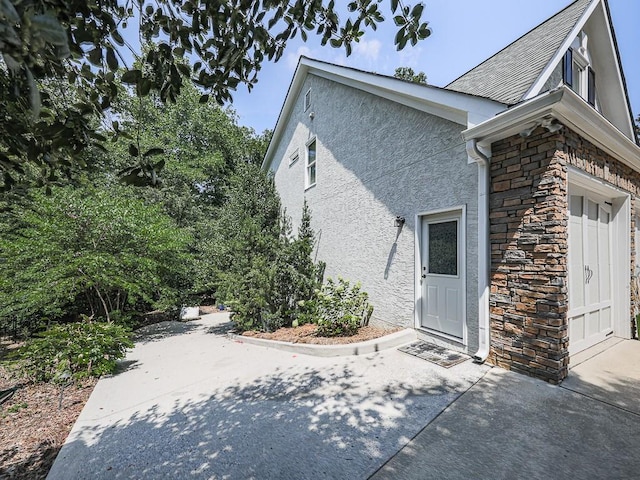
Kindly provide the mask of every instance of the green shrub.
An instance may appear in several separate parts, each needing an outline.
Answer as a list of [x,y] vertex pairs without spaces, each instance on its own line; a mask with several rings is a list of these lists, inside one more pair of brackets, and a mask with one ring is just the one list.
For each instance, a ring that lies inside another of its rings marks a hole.
[[310,303],[315,303],[315,311],[317,316],[318,334],[322,336],[346,336],[356,334],[359,328],[367,325],[373,312],[373,307],[368,302],[368,294],[361,290],[361,285],[358,283],[351,287],[349,281],[339,278],[337,283],[329,278],[318,293],[316,300]]
[[158,207],[145,204],[124,187],[113,185],[108,188],[53,188],[50,195],[34,190],[31,198],[13,205],[6,221],[0,220],[0,295],[0,325],[16,322],[34,332],[49,321],[76,319],[83,314],[110,319],[111,314],[126,322],[132,313],[181,303],[180,293],[188,289],[189,234],[180,228]]
[[311,218],[309,210],[305,203],[297,236],[292,236],[290,222],[282,209],[272,177],[266,176],[256,165],[239,166],[235,175],[230,179],[226,203],[220,210],[216,228],[212,231],[208,241],[201,245],[208,253],[199,265],[200,272],[207,272],[208,286],[213,285],[218,299],[228,305],[233,312],[232,319],[239,330],[254,330],[271,331],[283,326],[288,326],[305,321],[304,310],[300,308],[300,302],[312,297],[321,284],[324,270],[324,264],[313,262],[314,233],[310,226]]
[[19,355],[23,360],[22,373],[32,380],[46,382],[67,380],[77,380],[88,377],[97,377],[115,372],[117,361],[125,356],[127,348],[133,347],[130,330],[120,325],[110,323],[85,321],[81,322],[54,326],[31,340],[20,350]]

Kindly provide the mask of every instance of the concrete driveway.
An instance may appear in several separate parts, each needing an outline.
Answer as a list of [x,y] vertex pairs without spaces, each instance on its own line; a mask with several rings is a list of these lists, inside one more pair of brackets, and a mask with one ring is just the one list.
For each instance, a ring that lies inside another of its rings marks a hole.
[[185,324],[154,325],[127,358],[123,373],[100,380],[49,474],[49,479],[189,478],[288,479],[511,479],[640,478],[640,342],[613,340],[574,358],[570,376],[559,388],[524,376],[466,362],[447,370],[393,349],[364,356],[320,358],[230,341],[226,336],[228,317],[218,314]]
[[640,341],[612,339],[590,350],[572,358],[573,364],[569,377],[558,387],[520,375],[495,368],[432,422],[377,473],[373,479],[512,479],[525,478],[529,480],[618,479],[640,479]]
[[128,356],[123,373],[100,380],[63,447],[49,475],[48,479],[193,478],[360,479],[372,475],[450,404],[484,375],[490,369],[467,361],[448,370],[394,349],[363,356],[325,358],[303,355],[232,341],[227,338],[228,316],[215,313],[193,323],[154,325]]

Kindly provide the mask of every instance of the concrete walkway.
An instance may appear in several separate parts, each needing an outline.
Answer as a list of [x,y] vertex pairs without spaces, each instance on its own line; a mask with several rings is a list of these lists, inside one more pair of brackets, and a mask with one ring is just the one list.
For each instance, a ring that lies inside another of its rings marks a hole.
[[224,314],[213,314],[196,321],[182,324],[168,323],[153,326],[128,356],[123,373],[100,380],[69,436],[48,476],[50,480],[135,478],[139,479],[180,478],[279,479],[360,479],[369,477],[404,446],[444,409],[482,377],[490,369],[467,361],[448,370],[394,349],[360,356],[321,358],[241,343],[227,339],[228,317]]
[[375,475],[373,479],[515,479],[635,479],[640,478],[640,342],[614,339],[576,358],[580,363],[573,367],[568,378],[559,387],[495,368],[432,422]]

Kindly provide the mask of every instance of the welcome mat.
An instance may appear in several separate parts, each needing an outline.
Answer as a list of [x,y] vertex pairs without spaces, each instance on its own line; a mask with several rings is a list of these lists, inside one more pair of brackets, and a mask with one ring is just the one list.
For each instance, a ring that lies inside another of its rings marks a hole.
[[422,341],[418,341],[405,346],[403,346],[398,348],[399,351],[409,354],[436,364],[443,367],[448,368],[463,362],[469,358],[468,356],[454,352],[442,347]]

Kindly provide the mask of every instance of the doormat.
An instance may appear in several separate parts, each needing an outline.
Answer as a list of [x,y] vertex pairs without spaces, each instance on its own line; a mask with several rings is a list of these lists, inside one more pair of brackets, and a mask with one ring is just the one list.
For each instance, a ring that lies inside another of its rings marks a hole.
[[454,352],[442,347],[422,341],[418,341],[405,346],[403,346],[398,348],[399,351],[409,354],[436,364],[443,367],[448,368],[463,362],[469,358],[467,355]]

